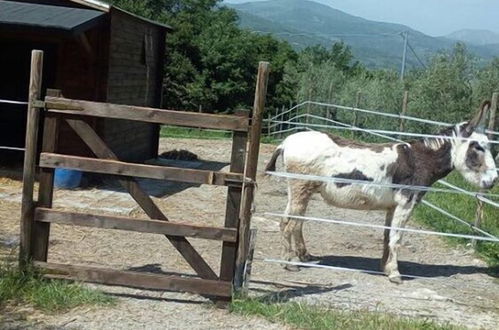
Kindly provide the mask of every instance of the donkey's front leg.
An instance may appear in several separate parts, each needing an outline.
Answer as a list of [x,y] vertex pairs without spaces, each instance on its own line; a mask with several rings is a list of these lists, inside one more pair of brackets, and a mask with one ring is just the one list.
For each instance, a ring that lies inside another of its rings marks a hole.
[[[384,231],[383,248],[383,255],[381,261],[381,270],[385,271],[385,267],[388,259],[389,253],[389,247],[390,229],[385,229]],[[390,208],[392,209],[387,210],[385,221],[385,226],[387,227],[391,227],[394,214],[394,208]]]
[[402,282],[401,276],[398,269],[398,265],[397,256],[403,232],[395,228],[403,228],[410,217],[415,205],[415,196],[407,196],[399,192],[396,196],[397,205],[393,211],[392,221],[388,239],[388,248],[386,260],[384,267],[384,271],[388,276],[390,281],[394,283],[401,284]]

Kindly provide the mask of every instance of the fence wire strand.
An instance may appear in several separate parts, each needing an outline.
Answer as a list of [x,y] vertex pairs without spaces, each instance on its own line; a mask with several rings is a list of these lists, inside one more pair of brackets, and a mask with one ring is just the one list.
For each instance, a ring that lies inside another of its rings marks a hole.
[[462,238],[474,240],[479,240],[493,242],[499,242],[499,238],[493,236],[491,237],[487,237],[472,235],[440,232],[409,228],[398,227],[394,227],[382,225],[371,224],[348,221],[333,219],[326,219],[315,217],[309,217],[296,215],[292,215],[268,212],[264,212],[264,216],[271,216],[283,218],[289,218],[306,221],[311,221],[328,223],[361,227],[373,228],[378,229],[389,229],[402,231],[416,233],[439,236]]
[[21,101],[9,100],[4,99],[0,99],[0,103],[7,104],[24,105],[28,105],[28,102]]
[[[287,261],[269,258],[265,258],[261,260],[265,262],[293,265],[302,267],[319,268],[339,271],[352,272],[372,274],[379,275],[386,275],[384,272],[364,269],[358,269],[341,267],[325,265],[311,263]],[[421,276],[402,274],[401,275],[402,278],[425,279],[436,280],[436,278]]]

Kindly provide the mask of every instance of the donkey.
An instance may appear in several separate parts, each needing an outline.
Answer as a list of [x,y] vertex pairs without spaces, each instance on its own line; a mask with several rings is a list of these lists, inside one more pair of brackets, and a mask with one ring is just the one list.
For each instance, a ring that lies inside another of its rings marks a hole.
[[[482,188],[491,188],[498,179],[494,160],[490,151],[488,138],[485,134],[484,123],[490,105],[490,101],[484,101],[472,120],[449,127],[438,133],[442,137],[418,139],[405,143],[372,144],[353,141],[326,133],[315,131],[300,132],[288,136],[276,149],[266,167],[265,171],[275,171],[277,158],[282,155],[286,172],[348,179],[363,180],[383,184],[397,184],[421,186],[430,186],[438,180],[443,178],[455,169],[469,182]],[[382,270],[392,283],[403,283],[398,269],[397,254],[403,232],[394,228],[403,228],[415,207],[422,199],[424,192],[406,189],[381,187],[377,185],[367,185],[333,182],[323,182],[288,179],[288,202],[285,214],[304,216],[309,200],[314,193],[320,193],[327,204],[337,207],[361,210],[386,210],[385,226],[393,227],[384,231],[384,248],[381,264]],[[284,218],[281,222],[280,227],[284,245],[284,257],[286,261],[309,261],[311,257],[306,248],[302,231],[303,221],[291,218]],[[299,271],[299,267],[286,265],[285,269]]]

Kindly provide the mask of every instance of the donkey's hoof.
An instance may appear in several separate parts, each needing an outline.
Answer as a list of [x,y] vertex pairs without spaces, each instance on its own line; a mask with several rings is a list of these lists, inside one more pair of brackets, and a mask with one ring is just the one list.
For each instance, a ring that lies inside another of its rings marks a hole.
[[286,264],[283,264],[285,270],[293,272],[299,272],[300,270],[299,266]]
[[402,278],[401,278],[400,274],[395,274],[393,275],[389,275],[388,277],[390,282],[397,284],[402,284],[403,282]]
[[308,262],[318,260],[318,257],[310,254],[308,253],[305,254],[298,257],[301,262]]

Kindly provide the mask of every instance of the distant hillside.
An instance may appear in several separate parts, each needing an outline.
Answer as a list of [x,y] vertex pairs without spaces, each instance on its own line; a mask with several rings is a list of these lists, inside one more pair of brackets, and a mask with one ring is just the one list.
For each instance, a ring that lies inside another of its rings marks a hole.
[[483,30],[463,29],[465,30],[460,30],[452,33],[444,37],[452,40],[456,40],[466,42],[470,44],[479,45],[484,46],[482,45],[499,44],[499,34],[488,30]]
[[[361,62],[370,67],[383,67],[400,68],[403,49],[403,38],[400,34],[406,30],[409,34],[409,44],[422,61],[426,61],[431,55],[444,48],[451,48],[456,41],[451,39],[431,37],[404,25],[372,21],[348,14],[325,5],[310,1],[302,0],[270,0],[272,1],[253,2],[229,5],[237,10],[240,17],[240,25],[245,28],[264,33],[271,33],[277,37],[288,41],[297,49],[316,44],[321,44],[327,47],[337,41],[342,40],[351,46],[354,54]],[[482,58],[487,59],[499,54],[499,45],[483,46],[470,45],[470,49]],[[417,58],[409,50],[408,57],[408,66],[420,66]]]

